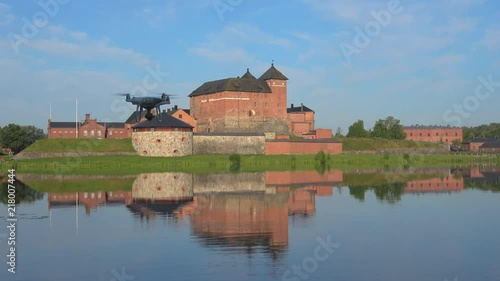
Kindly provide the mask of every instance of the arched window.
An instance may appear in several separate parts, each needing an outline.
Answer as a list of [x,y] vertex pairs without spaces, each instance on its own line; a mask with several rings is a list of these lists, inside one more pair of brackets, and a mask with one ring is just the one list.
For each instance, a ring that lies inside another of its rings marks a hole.
[[86,129],[84,132],[84,137],[87,137],[88,135],[88,133]]

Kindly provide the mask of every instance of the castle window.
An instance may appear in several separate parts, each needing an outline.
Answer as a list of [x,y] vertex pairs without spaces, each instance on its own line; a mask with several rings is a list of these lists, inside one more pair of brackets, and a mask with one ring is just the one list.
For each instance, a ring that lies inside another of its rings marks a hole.
[[150,128],[150,131],[153,132],[154,132],[154,128]]
[[109,134],[111,137],[113,132],[111,131],[110,131]]
[[455,133],[455,136],[458,136],[458,133]]
[[65,135],[67,132],[68,131],[64,131]]
[[62,133],[62,131],[59,131],[59,133]]
[[87,137],[88,135],[88,133],[86,129],[84,132],[84,137]]
[[438,133],[436,131],[436,136],[438,136]]
[[448,136],[448,133],[445,133],[445,136]]
[[431,134],[429,132],[428,134],[429,138]]
[[410,136],[413,136],[413,133],[410,133]]
[[419,133],[419,136],[422,136],[422,133]]
[[73,131],[70,131],[70,133],[73,133]]
[[101,131],[99,131],[97,132],[99,137],[101,136]]
[[94,130],[91,130],[91,136],[94,136],[95,132],[94,134]]
[[56,131],[53,131],[53,133],[56,133]]

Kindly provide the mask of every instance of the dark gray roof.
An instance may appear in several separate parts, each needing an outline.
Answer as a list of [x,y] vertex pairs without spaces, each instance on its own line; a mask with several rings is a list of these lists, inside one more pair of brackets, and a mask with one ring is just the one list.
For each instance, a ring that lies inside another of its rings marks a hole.
[[278,70],[274,67],[274,64],[270,65],[272,66],[258,79],[265,80],[273,79],[280,80],[287,80],[289,79]]
[[459,129],[459,127],[446,126],[436,125],[412,125],[410,126],[403,126],[403,129]]
[[234,91],[262,93],[270,93],[272,92],[269,86],[265,81],[252,78],[227,78],[225,79],[207,82],[192,92],[188,97],[191,97],[219,92],[226,91]]
[[248,67],[246,72],[241,78],[255,79],[257,78],[250,73]]
[[192,128],[194,127],[172,116],[166,112],[162,112],[161,115],[162,120],[161,122],[157,119],[156,115],[151,121],[147,120],[142,122],[136,125],[132,126],[132,128],[153,128],[166,127],[170,128],[174,127],[181,128]]
[[125,123],[119,122],[109,122],[101,124],[107,128],[123,128],[125,127]]
[[295,107],[293,107],[287,108],[287,113],[298,112],[314,112],[314,111],[306,106],[302,105],[301,106]]
[[[128,124],[137,123],[137,118],[139,114],[139,111],[134,111],[130,116],[130,117],[124,122]],[[142,110],[141,118],[138,119],[141,120],[146,114],[146,110]]]
[[500,148],[500,141],[496,141],[498,142],[485,142],[482,146],[481,144],[480,148]]
[[[50,122],[50,128],[75,128],[77,123],[78,122]],[[80,123],[79,125],[81,125]]]

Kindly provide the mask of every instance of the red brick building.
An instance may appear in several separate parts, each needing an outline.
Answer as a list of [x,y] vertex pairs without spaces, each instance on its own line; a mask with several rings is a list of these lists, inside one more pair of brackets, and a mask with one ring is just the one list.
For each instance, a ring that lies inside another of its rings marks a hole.
[[461,128],[440,126],[420,126],[412,126],[404,127],[403,129],[406,135],[406,140],[422,141],[438,143],[442,142],[451,145],[454,140],[458,140],[462,143],[463,135],[463,131]]
[[466,151],[483,152],[500,152],[500,140],[493,138],[474,138],[466,142],[462,143],[462,149]]
[[301,105],[295,108],[293,103],[291,107],[287,109],[288,125],[290,132],[297,136],[301,136],[314,130],[314,123],[315,115],[314,117],[315,112],[311,109],[301,103]]
[[206,82],[190,94],[190,104],[191,116],[197,120],[197,132],[275,132],[281,134],[289,134],[287,118],[287,82],[288,78],[272,65],[258,80],[248,71],[241,77],[224,79]]
[[132,126],[138,123],[137,118],[141,121],[147,120],[144,118],[145,113],[144,111],[140,119],[138,116],[139,112],[134,112],[127,120],[126,122],[100,122],[96,119],[91,119],[90,114],[85,114],[85,120],[82,122],[53,122],[50,118],[48,121],[48,126],[47,130],[48,134],[48,138],[92,138],[96,139],[113,138],[117,139],[130,138],[132,133]]

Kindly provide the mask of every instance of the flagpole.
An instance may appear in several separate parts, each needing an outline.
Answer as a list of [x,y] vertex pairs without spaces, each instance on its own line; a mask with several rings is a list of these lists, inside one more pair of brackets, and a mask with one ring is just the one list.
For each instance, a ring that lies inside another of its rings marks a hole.
[[76,122],[75,121],[76,131],[76,138],[78,138],[78,101],[76,98],[76,107],[75,120]]

